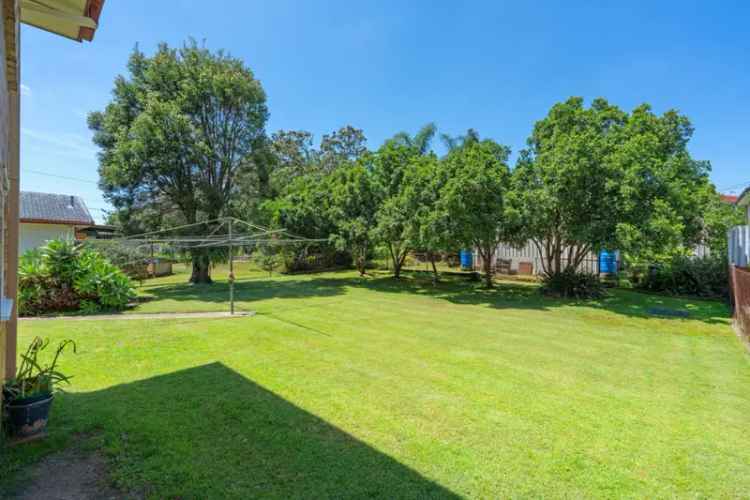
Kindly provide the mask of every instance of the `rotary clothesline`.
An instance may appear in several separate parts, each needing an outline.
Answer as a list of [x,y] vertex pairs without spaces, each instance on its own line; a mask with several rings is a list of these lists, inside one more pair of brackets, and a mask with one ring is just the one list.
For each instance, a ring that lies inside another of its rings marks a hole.
[[[173,227],[139,234],[104,240],[94,240],[97,244],[130,246],[137,248],[149,247],[153,266],[154,245],[167,245],[182,250],[188,250],[227,247],[229,256],[229,290],[230,314],[234,314],[235,310],[234,303],[234,247],[259,246],[282,246],[296,244],[326,243],[327,239],[316,239],[306,238],[290,233],[284,229],[271,229],[233,217],[223,217],[216,219]],[[187,229],[211,225],[218,224],[206,235],[175,235],[170,233],[182,232]],[[237,233],[235,224],[239,224],[244,232]],[[223,228],[227,228],[225,233],[218,233]]]

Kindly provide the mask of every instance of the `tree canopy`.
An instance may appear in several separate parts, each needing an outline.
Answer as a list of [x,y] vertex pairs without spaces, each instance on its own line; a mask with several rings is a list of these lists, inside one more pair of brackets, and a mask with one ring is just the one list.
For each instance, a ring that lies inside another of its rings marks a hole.
[[693,130],[687,118],[671,110],[657,117],[647,105],[642,105],[629,114],[601,99],[596,99],[587,109],[581,98],[573,98],[552,107],[548,115],[536,124],[514,172],[514,207],[523,219],[515,236],[516,241],[532,240],[543,255],[544,272],[551,274],[576,268],[591,250],[618,249],[628,253],[651,256],[681,246],[689,246],[697,242],[701,227],[700,216],[702,208],[699,198],[707,183],[708,164],[692,160],[686,148]]
[[[154,56],[147,57],[136,48],[130,57],[127,77],[116,78],[112,100],[103,111],[89,114],[89,126],[94,132],[94,141],[100,148],[99,163],[100,185],[107,198],[124,214],[134,206],[158,206],[160,211],[176,211],[183,223],[210,221],[229,213],[233,196],[236,192],[236,178],[245,170],[254,168],[254,154],[263,142],[268,114],[264,90],[243,62],[220,51],[214,53],[190,41],[178,50],[161,43]],[[209,257],[205,251],[193,251],[193,282],[210,282]]]

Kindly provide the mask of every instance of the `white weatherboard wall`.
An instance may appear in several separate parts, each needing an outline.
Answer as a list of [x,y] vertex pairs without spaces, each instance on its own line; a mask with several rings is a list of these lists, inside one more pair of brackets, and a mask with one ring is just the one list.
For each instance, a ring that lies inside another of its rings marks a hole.
[[45,245],[49,240],[58,239],[64,239],[73,240],[75,237],[75,231],[74,226],[69,225],[57,224],[20,223],[19,252],[21,255],[29,249],[37,248]]
[[735,266],[744,267],[750,266],[750,226],[737,226],[729,230],[728,237],[729,241],[728,242],[729,262]]

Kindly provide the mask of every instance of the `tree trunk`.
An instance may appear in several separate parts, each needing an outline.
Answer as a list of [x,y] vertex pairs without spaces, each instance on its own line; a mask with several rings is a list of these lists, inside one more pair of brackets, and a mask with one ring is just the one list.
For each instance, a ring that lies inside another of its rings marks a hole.
[[493,288],[493,284],[492,267],[490,259],[486,258],[483,259],[484,263],[485,279],[485,284],[487,288]]
[[494,255],[494,251],[489,250],[485,248],[483,252],[479,246],[481,256],[483,261],[483,265],[485,276],[485,284],[486,288],[493,288],[493,277],[492,268],[493,270],[492,262]]
[[362,246],[355,256],[355,264],[359,272],[361,277],[365,276],[366,272],[366,268],[367,250],[366,246]]
[[210,274],[210,259],[207,252],[203,251],[198,253],[193,253],[192,258],[192,273],[189,282],[195,284],[211,284],[212,280]]
[[394,276],[396,279],[400,279],[400,274],[403,261],[400,257],[400,251],[394,251],[393,244],[389,241],[388,246],[394,268]]
[[432,252],[428,252],[430,262],[432,267],[434,278],[434,282],[438,282],[438,272],[436,266],[435,258],[435,254]]

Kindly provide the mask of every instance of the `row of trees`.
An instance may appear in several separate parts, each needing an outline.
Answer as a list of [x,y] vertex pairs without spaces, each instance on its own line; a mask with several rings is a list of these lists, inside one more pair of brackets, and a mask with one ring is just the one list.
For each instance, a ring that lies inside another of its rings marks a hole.
[[[487,285],[491,285],[489,269],[499,242],[522,245],[532,240],[544,257],[544,271],[551,275],[575,268],[589,251],[612,247],[648,260],[685,251],[701,241],[721,249],[725,226],[732,224],[733,212],[721,203],[708,178],[710,164],[692,159],[687,148],[693,129],[688,119],[673,110],[658,116],[645,104],[628,113],[600,98],[587,107],[579,97],[557,104],[535,126],[513,169],[509,163],[510,149],[471,130],[461,137],[441,136],[448,152],[440,158],[430,147],[438,131],[431,123],[414,135],[400,132],[374,151],[367,150],[364,132],[349,125],[323,137],[317,149],[308,131],[278,131],[269,137],[264,130],[268,114],[262,87],[242,62],[220,52],[215,54],[191,42],[176,51],[163,44],[151,58],[135,50],[128,65],[130,76],[116,79],[113,99],[104,112],[91,113],[89,120],[100,155],[101,187],[116,209],[112,219],[129,233],[232,215],[273,224],[310,238],[328,238],[332,247],[350,254],[361,273],[375,246],[386,249],[397,277],[409,252],[418,251],[430,256],[464,247],[476,248],[486,265]],[[193,253],[193,282],[209,281],[209,253]]]

